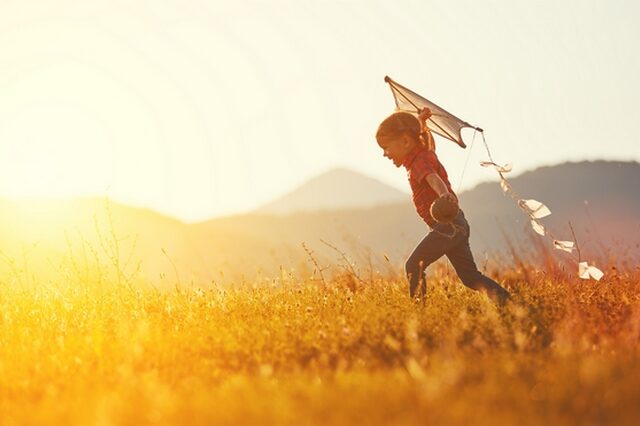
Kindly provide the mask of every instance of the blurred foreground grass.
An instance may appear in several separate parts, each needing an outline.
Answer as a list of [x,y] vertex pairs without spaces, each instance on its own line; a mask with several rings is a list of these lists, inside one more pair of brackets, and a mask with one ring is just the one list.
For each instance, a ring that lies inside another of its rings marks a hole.
[[0,282],[0,416],[3,425],[24,424],[436,424],[537,425],[542,424],[631,425],[640,423],[640,272],[618,275],[609,272],[601,283],[529,272],[526,279],[518,271],[505,271],[497,278],[513,292],[515,303],[507,308],[495,308],[484,296],[471,292],[440,268],[429,282],[429,295],[424,308],[408,299],[403,280],[380,279],[358,284],[348,274],[326,283],[302,282],[286,278],[219,289],[176,289],[162,292],[140,285],[108,285],[101,281],[49,282],[34,288]]

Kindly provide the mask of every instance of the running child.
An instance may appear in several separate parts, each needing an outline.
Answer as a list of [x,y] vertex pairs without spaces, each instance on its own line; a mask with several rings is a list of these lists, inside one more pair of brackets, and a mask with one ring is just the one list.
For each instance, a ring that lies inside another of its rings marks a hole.
[[[383,150],[385,157],[390,159],[396,167],[404,167],[407,171],[414,204],[419,215],[426,223],[431,230],[417,246],[406,262],[405,268],[409,283],[410,296],[424,301],[426,293],[425,269],[442,256],[446,255],[464,285],[472,289],[484,292],[495,302],[502,305],[511,297],[508,292],[496,282],[484,275],[477,268],[469,246],[470,228],[462,210],[458,206],[458,199],[451,187],[446,170],[439,161],[434,149],[433,138],[425,123],[432,113],[426,108],[421,111],[419,118],[407,112],[397,112],[389,116],[380,124],[376,134],[377,143]],[[451,217],[446,217],[448,209]]]

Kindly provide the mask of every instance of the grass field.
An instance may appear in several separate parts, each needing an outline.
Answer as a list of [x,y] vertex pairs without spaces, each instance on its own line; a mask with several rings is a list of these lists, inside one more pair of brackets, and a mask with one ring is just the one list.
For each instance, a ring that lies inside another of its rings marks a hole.
[[301,281],[284,274],[277,279],[204,290],[194,285],[163,291],[133,281],[69,275],[69,279],[28,285],[6,276],[0,283],[0,416],[2,424],[331,424],[538,425],[542,424],[631,425],[640,423],[640,271],[621,274],[609,269],[602,282],[587,281],[537,270],[507,270],[496,276],[514,295],[514,304],[498,309],[483,295],[468,290],[439,266],[429,282],[429,294],[424,307],[408,299],[404,279],[379,277],[360,282],[347,272],[326,281]]

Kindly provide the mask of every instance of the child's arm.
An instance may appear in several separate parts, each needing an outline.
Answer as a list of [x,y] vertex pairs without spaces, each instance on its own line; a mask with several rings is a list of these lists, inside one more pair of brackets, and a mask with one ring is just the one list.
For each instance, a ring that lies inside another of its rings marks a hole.
[[432,189],[437,193],[439,197],[446,197],[451,201],[457,203],[457,199],[453,194],[449,192],[447,187],[443,180],[442,180],[438,174],[434,173],[430,173],[430,174],[426,176],[426,180]]
[[435,151],[435,142],[426,122],[433,114],[429,108],[425,107],[420,111],[419,115],[419,119],[421,130],[420,136],[426,146],[429,150]]

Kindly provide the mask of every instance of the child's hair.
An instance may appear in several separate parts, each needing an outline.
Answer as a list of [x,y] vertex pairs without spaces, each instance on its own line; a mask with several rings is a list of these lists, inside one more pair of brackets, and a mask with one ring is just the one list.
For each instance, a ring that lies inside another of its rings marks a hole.
[[405,112],[396,112],[385,119],[379,126],[376,135],[376,139],[379,140],[386,137],[398,137],[405,133],[407,133],[418,141],[421,130],[420,124],[417,118],[412,114]]
[[419,119],[415,116],[406,112],[397,112],[387,117],[379,126],[376,134],[376,138],[379,142],[381,138],[398,137],[405,133],[407,133],[424,146],[429,149],[435,149],[435,145],[430,131],[426,125],[421,126]]

